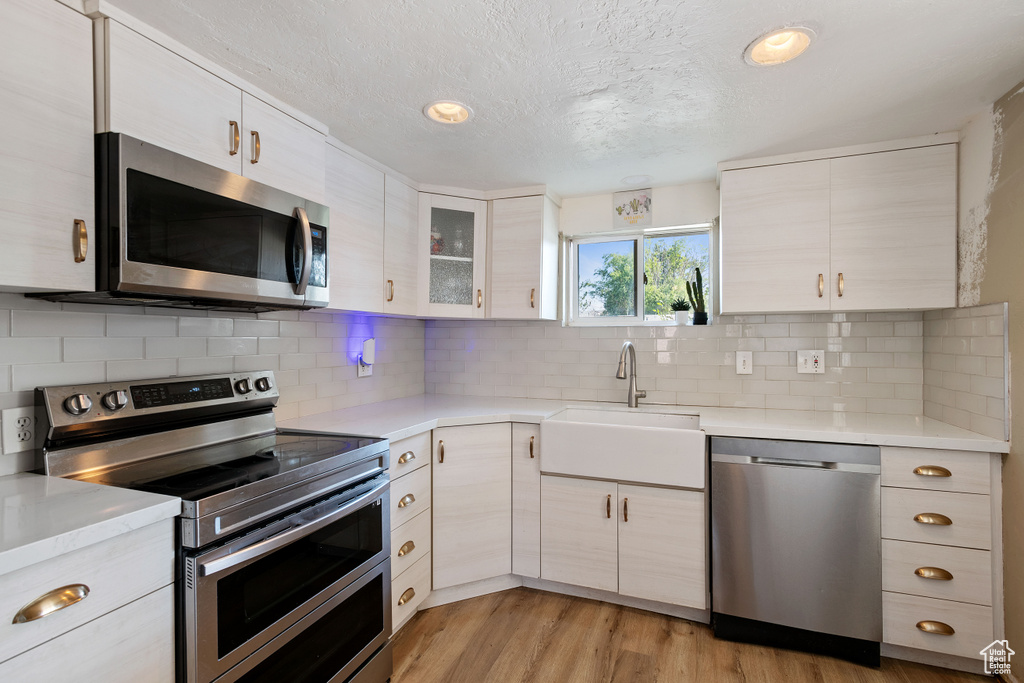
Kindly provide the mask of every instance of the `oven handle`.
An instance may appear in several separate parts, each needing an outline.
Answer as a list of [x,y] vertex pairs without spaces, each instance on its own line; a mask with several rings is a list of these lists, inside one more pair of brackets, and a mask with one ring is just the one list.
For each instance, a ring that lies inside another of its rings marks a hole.
[[384,482],[327,515],[308,522],[294,526],[270,537],[217,559],[200,563],[198,567],[200,576],[207,577],[231,568],[286,545],[362,507],[389,487],[390,482]]

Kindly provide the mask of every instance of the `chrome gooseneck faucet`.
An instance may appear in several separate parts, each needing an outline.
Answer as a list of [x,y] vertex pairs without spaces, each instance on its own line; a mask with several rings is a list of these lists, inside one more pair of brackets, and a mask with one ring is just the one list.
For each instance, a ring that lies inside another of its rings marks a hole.
[[637,390],[636,383],[636,360],[635,349],[631,342],[627,340],[623,345],[620,354],[616,376],[617,379],[627,379],[626,366],[627,350],[630,363],[630,371],[628,376],[629,384],[627,396],[627,403],[629,407],[638,407],[638,398],[646,398],[646,390]]

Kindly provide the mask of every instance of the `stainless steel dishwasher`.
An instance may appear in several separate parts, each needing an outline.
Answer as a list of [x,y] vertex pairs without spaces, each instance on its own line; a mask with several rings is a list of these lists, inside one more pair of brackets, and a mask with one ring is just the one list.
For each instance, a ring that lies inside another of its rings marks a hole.
[[712,622],[716,637],[818,652],[877,666],[882,632],[880,534],[880,448],[873,446],[716,437],[711,439]]

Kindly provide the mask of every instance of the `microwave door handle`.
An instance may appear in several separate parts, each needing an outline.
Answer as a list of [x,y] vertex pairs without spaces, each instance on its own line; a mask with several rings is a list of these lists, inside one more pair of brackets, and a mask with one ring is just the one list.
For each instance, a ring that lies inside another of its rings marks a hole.
[[312,237],[311,228],[306,211],[301,207],[297,207],[295,212],[300,224],[302,231],[302,238],[303,242],[301,275],[296,286],[296,294],[301,296],[305,294],[311,274],[312,256]]
[[364,506],[389,487],[389,482],[384,482],[364,494],[324,516],[303,524],[299,524],[263,540],[238,550],[223,557],[198,564],[199,575],[205,577],[214,575],[282,547]]

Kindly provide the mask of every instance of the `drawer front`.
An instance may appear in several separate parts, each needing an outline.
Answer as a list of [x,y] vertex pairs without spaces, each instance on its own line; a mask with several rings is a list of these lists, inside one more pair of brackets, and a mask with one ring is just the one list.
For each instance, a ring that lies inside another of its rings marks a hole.
[[[398,631],[405,622],[415,614],[417,608],[429,594],[431,589],[431,555],[427,553],[403,574],[392,581],[392,615],[393,633]],[[407,596],[407,600],[404,604],[398,605],[403,596]]]
[[[993,611],[989,607],[922,597],[883,592],[883,642],[975,659],[981,659],[980,651],[993,641]],[[953,628],[953,635],[943,635],[925,632],[918,627],[919,622],[938,622]]]
[[[169,519],[16,571],[0,577],[0,662],[80,626],[128,603],[172,583],[174,579],[174,520]],[[36,620],[16,624],[12,622],[19,610],[38,598],[56,589],[73,584],[84,584],[90,591],[84,599]]]
[[398,479],[429,464],[431,459],[431,432],[427,431],[421,434],[396,441],[390,442],[390,471],[392,480]]
[[882,578],[883,590],[900,593],[965,602],[988,606],[992,605],[992,574],[991,555],[989,551],[891,540],[882,540]]
[[391,527],[393,531],[410,520],[421,512],[430,508],[431,502],[431,468],[420,468],[411,474],[393,482],[391,486]]
[[914,448],[882,447],[881,452],[881,485],[886,486],[979,494],[989,494],[991,482],[991,454],[985,453]]
[[[973,548],[987,550],[991,549],[991,505],[990,496],[882,487],[882,512],[881,529],[883,538]],[[945,516],[953,523],[948,525],[929,524],[916,521],[915,516],[928,514]]]
[[391,537],[391,557],[392,577],[398,577],[430,551],[431,537],[431,517],[429,509],[424,509],[421,513],[393,531]]
[[41,646],[0,664],[0,681],[71,681],[117,683],[171,683],[175,681],[174,587],[169,585],[73,630]]

